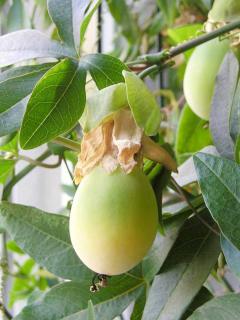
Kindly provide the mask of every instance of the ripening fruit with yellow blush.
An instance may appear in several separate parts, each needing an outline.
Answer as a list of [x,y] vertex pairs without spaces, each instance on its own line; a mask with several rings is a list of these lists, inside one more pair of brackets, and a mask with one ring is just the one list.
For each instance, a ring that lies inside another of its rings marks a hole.
[[147,178],[139,167],[135,167],[131,173],[127,174],[120,168],[110,174],[105,171],[101,166],[97,166],[88,174],[83,178],[78,188],[74,198],[70,216],[70,234],[72,243],[75,250],[79,257],[86,266],[97,273],[108,275],[117,275],[126,272],[138,264],[143,258],[151,247],[156,235],[158,223],[158,213],[156,199],[152,188]]

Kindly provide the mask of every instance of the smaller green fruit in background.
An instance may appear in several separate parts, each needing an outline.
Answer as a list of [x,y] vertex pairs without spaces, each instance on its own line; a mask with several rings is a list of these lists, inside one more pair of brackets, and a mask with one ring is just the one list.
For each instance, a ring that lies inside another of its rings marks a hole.
[[120,168],[109,175],[101,166],[98,166],[82,179],[74,198],[70,218],[70,235],[73,246],[80,259],[92,270],[99,274],[114,275],[120,274],[126,272],[138,264],[143,258],[152,245],[156,235],[158,223],[158,213],[156,199],[152,188],[147,178],[140,168],[135,167],[131,173],[125,174]]
[[214,39],[199,46],[195,49],[188,62],[185,73],[183,85],[185,97],[192,111],[196,113],[201,119],[209,120],[211,106],[211,102],[213,94],[216,77],[223,59],[229,48],[229,40],[224,40]]

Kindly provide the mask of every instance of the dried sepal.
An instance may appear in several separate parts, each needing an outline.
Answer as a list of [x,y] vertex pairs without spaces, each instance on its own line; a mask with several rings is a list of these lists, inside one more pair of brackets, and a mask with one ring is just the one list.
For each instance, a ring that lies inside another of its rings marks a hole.
[[117,112],[116,112],[112,119],[110,119],[88,133],[84,134],[81,145],[81,152],[78,158],[78,162],[75,168],[74,177],[75,183],[79,184],[82,177],[89,173],[97,165],[101,164],[105,170],[109,173],[113,172],[119,165],[125,173],[130,173],[137,164],[137,160],[136,159],[141,147],[142,131],[136,124],[129,109],[123,109]]
[[130,173],[137,163],[135,156],[139,151],[141,147],[142,131],[136,124],[131,114],[130,110],[125,109],[115,114],[114,120],[113,137],[113,142],[114,146],[116,146],[118,151],[117,156],[118,162],[122,168],[126,173]]
[[143,135],[142,140],[142,152],[144,157],[154,161],[162,164],[169,170],[175,172],[177,172],[177,165],[175,161],[167,151],[159,145],[157,144],[148,137],[149,136]]

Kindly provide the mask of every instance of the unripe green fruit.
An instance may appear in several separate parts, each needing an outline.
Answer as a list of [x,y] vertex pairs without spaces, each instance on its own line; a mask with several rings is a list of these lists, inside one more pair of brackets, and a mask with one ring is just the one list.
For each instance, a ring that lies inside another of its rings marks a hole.
[[215,0],[213,6],[208,15],[209,19],[216,22],[222,22],[220,21],[230,22],[234,21],[238,19],[239,19],[240,11],[240,1],[238,0]]
[[110,175],[100,166],[93,168],[90,174],[86,175],[81,182],[75,195],[70,216],[70,234],[72,243],[75,250],[82,262],[98,274],[115,275],[123,273],[129,270],[138,264],[143,258],[151,246],[156,235],[158,223],[158,213],[156,199],[152,188],[147,178],[139,168],[135,168],[130,174],[126,174],[119,168]]
[[218,39],[214,39],[199,46],[195,49],[188,62],[185,73],[183,85],[184,89],[184,93],[188,104],[194,113],[196,113],[199,117],[204,119],[209,120],[211,106],[211,102],[214,90],[215,83],[216,77],[223,59],[229,48],[229,44],[228,40],[220,41]]

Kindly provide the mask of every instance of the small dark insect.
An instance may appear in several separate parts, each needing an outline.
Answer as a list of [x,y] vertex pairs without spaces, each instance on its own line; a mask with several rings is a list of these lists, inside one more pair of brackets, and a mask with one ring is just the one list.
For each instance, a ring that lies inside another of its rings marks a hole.
[[[107,275],[99,274],[95,274],[92,280],[92,285],[90,287],[90,292],[96,292],[100,290],[100,288],[103,288],[107,287],[108,283],[108,278],[107,280],[108,276]],[[98,282],[96,282],[96,280],[97,278]]]

